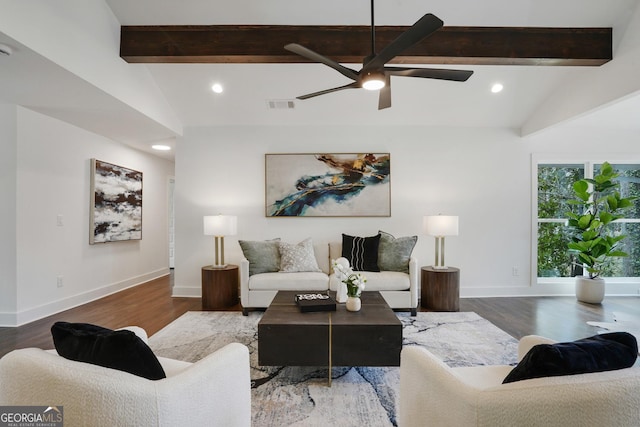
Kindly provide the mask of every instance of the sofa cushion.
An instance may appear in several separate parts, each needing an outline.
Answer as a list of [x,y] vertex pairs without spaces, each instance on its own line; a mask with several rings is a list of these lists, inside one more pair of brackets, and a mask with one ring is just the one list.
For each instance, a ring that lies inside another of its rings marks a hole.
[[281,260],[280,271],[283,272],[319,272],[321,271],[316,260],[312,240],[310,237],[297,244],[293,244],[284,242],[279,242],[279,248]]
[[[365,292],[368,291],[402,291],[409,290],[410,286],[410,282],[409,275],[406,273],[385,271],[379,272],[364,272],[363,274],[367,279]],[[329,290],[336,291],[337,287],[340,282],[333,273],[330,277]]]
[[90,324],[80,323],[56,322],[51,329],[55,348],[59,355],[67,359],[83,362],[123,371],[152,380],[161,379],[167,377],[160,363],[146,343],[132,331],[126,330],[113,330]]
[[507,376],[502,383],[506,383],[535,378],[607,371],[631,367],[635,363],[638,352],[637,342],[634,336],[625,332],[612,332],[598,335],[572,342],[549,344],[540,344],[533,347]]
[[251,276],[248,283],[249,290],[267,290],[324,291],[328,290],[328,283],[329,279],[326,273],[320,272],[302,272],[282,273],[279,272],[275,273],[267,273]]
[[378,256],[378,265],[381,271],[395,271],[409,273],[409,260],[417,241],[417,236],[409,236],[397,238],[390,234],[383,231],[379,231],[380,237]]
[[364,271],[379,272],[378,259],[378,254],[380,239],[380,234],[369,237],[359,237],[342,234],[342,257],[346,258],[354,271]]
[[249,262],[249,276],[267,272],[274,272],[279,271],[281,261],[279,248],[280,238],[263,241],[251,241],[239,240],[239,244],[243,252],[244,256]]

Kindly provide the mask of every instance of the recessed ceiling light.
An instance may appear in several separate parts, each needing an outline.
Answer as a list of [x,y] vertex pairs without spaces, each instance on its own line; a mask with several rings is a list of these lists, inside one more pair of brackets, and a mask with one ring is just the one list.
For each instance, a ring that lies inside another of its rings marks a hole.
[[218,94],[223,92],[223,88],[221,84],[217,83],[214,83],[211,88],[214,93],[218,93]]
[[152,145],[152,149],[162,151],[167,151],[171,150],[171,147],[166,145],[156,144],[157,145]]
[[491,92],[494,93],[498,93],[502,91],[504,87],[503,86],[503,85],[499,83],[495,83],[491,88]]

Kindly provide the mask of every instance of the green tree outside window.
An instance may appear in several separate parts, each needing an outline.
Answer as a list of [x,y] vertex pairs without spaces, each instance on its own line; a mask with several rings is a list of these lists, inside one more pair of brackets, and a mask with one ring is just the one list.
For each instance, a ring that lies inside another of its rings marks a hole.
[[[567,249],[567,245],[570,240],[569,230],[566,226],[565,213],[570,209],[566,202],[573,198],[572,183],[589,175],[585,175],[586,168],[584,164],[538,164],[537,171],[538,190],[537,194],[538,210],[537,215],[538,221],[537,273],[538,277],[570,277],[582,274],[582,270],[574,265],[574,258]],[[640,199],[636,199],[632,208],[625,212],[625,218],[616,223],[615,227],[628,236],[622,243],[621,250],[629,254],[629,257],[617,258],[608,266],[603,275],[607,277],[640,277]],[[622,197],[640,197],[640,164],[613,164],[614,172],[619,173],[620,191]],[[593,169],[598,173],[600,165],[596,164]]]

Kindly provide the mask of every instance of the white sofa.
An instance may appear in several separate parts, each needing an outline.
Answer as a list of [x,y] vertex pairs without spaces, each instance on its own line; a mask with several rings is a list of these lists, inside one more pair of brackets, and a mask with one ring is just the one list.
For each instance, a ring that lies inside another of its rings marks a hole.
[[[485,426],[489,427],[538,426],[542,427],[557,426],[567,427],[600,426],[638,426],[640,422],[640,369],[635,367],[613,371],[532,379],[503,384],[503,380],[511,370],[512,366],[484,366],[451,368],[424,348],[411,346],[403,348],[401,355],[399,411],[399,427],[424,426]],[[538,336],[526,336],[519,343],[519,361],[534,345],[554,342]]]
[[[330,289],[335,291],[338,282],[332,272],[330,264],[331,260],[341,257],[342,245],[338,242],[313,244],[317,263],[322,272],[274,272],[249,275],[249,261],[243,257],[240,262],[240,295],[243,314],[247,315],[249,309],[259,308],[263,309],[268,307],[279,290],[312,291],[318,291],[325,292]],[[409,309],[415,316],[418,303],[418,266],[417,261],[413,256],[409,263],[409,274],[405,273],[385,271],[377,272],[363,272],[367,279],[366,291],[379,291],[391,308],[396,309]]]
[[[13,405],[63,406],[64,424],[71,426],[169,426],[188,425],[251,426],[250,368],[248,347],[234,342],[195,363],[191,363],[158,357],[168,378],[154,381],[124,372],[91,364],[69,360],[58,355],[55,351],[32,348],[14,350],[0,359],[0,406]],[[146,341],[146,333],[141,329],[135,333]]]
[[318,267],[323,271],[319,272],[272,272],[249,275],[249,260],[243,257],[240,262],[240,296],[243,314],[248,315],[248,309],[268,307],[279,290],[311,291],[327,292],[328,288],[330,264],[327,244],[314,244],[313,247]]

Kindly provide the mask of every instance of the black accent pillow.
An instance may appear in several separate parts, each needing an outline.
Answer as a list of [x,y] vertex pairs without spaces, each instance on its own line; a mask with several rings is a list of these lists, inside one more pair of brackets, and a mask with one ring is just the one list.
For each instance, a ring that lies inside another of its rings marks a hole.
[[369,237],[358,237],[342,234],[342,256],[350,261],[351,268],[355,271],[362,271],[379,272],[378,259],[378,253],[380,241],[380,234]]
[[528,379],[544,377],[580,374],[621,369],[633,366],[638,355],[638,349],[637,342],[634,336],[626,332],[613,332],[598,335],[572,342],[536,345],[527,353],[516,367],[504,379],[503,384]]
[[113,330],[90,324],[82,323],[56,322],[51,329],[55,348],[60,356],[71,360],[89,363],[126,372],[152,380],[156,380],[166,378],[166,374],[158,360],[146,343],[132,331],[126,330]]

